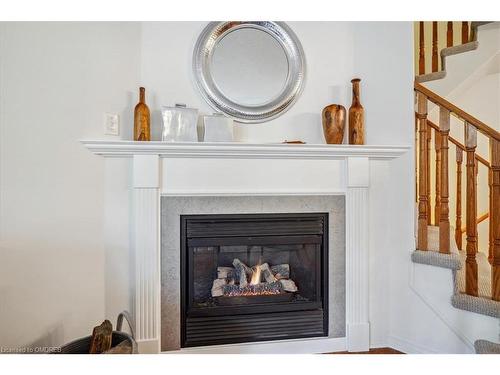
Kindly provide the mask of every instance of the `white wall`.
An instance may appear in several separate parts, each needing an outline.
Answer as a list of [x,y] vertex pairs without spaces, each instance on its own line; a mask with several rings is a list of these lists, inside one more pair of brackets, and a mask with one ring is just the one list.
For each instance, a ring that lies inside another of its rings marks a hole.
[[80,336],[88,334],[93,326],[104,318],[106,296],[104,266],[108,260],[104,252],[104,202],[105,172],[103,160],[92,155],[78,143],[81,138],[103,138],[102,116],[105,111],[120,112],[125,127],[130,127],[132,107],[139,77],[140,23],[0,23],[0,148],[1,218],[0,279],[0,346],[11,347],[58,345]]

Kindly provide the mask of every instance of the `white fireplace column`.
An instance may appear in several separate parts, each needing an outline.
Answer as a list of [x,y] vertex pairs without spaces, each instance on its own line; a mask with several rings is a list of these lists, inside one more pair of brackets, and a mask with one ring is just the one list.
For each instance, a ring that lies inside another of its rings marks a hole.
[[133,240],[135,271],[133,314],[135,323],[135,336],[141,353],[156,353],[160,351],[160,285],[160,156],[154,155],[133,155],[133,215]]
[[369,298],[368,282],[369,278],[369,240],[368,216],[369,198],[368,194],[369,182],[369,159],[364,157],[347,157],[346,216],[346,322],[347,351],[369,351],[369,308],[368,304]]

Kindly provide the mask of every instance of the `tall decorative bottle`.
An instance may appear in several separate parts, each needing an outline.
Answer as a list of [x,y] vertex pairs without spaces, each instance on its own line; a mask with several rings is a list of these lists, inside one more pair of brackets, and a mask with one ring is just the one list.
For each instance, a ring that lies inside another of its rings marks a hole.
[[349,110],[349,144],[358,145],[364,145],[364,110],[360,102],[360,78],[356,78],[351,80],[352,86],[353,91],[352,92],[353,97],[351,106]]
[[134,141],[151,141],[150,120],[150,112],[148,107],[145,102],[145,88],[140,86],[140,96],[139,103],[135,106],[134,115]]

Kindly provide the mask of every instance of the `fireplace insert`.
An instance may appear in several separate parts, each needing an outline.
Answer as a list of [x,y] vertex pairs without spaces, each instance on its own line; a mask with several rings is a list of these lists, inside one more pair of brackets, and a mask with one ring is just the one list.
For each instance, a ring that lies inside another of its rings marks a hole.
[[328,336],[328,270],[328,213],[296,213],[279,214],[197,215],[181,215],[181,346],[186,347],[271,340]]

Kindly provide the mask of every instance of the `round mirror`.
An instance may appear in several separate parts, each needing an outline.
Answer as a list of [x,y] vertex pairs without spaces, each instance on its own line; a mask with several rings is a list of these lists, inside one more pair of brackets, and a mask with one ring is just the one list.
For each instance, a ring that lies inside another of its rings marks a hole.
[[277,40],[269,34],[258,29],[246,28],[231,32],[222,38],[213,54],[211,63],[214,82],[223,94],[232,101],[249,106],[256,106],[265,104],[278,97],[285,85],[288,74],[288,62],[285,52]]
[[262,122],[276,117],[285,112],[297,98],[304,84],[305,61],[301,47],[293,32],[282,22],[212,22],[204,30],[199,38],[194,51],[193,67],[196,81],[201,93],[212,107],[241,122]]

